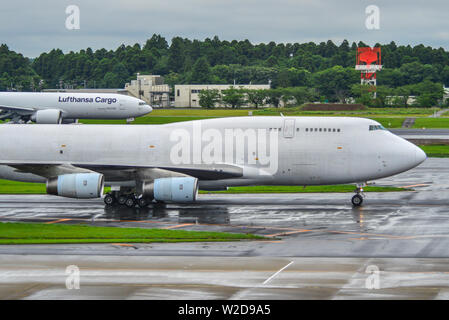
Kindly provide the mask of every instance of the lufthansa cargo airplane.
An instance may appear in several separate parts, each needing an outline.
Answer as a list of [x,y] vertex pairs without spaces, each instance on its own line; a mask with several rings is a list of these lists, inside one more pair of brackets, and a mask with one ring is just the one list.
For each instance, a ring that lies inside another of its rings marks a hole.
[[71,123],[76,122],[76,119],[128,119],[145,115],[151,112],[153,109],[142,100],[133,97],[117,94],[89,93],[64,93],[58,92],[52,93],[6,92],[0,92],[0,120],[11,119],[11,123],[33,121],[40,124],[50,124]]
[[104,185],[111,186],[112,191],[103,198],[107,205],[147,206],[151,201],[194,202],[199,188],[206,190],[224,190],[230,186],[279,185],[296,185],[303,186],[353,183],[357,185],[352,202],[355,207],[362,204],[362,186],[368,181],[394,175],[416,167],[426,159],[426,154],[419,148],[385,129],[376,121],[360,118],[336,117],[267,117],[263,116],[209,119],[160,125],[132,126],[118,125],[61,126],[47,125],[0,125],[0,179],[34,182],[46,182],[48,194],[74,198],[102,198]]

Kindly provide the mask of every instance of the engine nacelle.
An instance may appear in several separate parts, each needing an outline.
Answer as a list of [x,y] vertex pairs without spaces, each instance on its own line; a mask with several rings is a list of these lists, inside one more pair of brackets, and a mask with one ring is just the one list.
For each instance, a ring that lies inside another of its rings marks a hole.
[[60,124],[62,120],[62,113],[60,110],[54,109],[47,109],[43,110],[39,110],[34,113],[31,117],[31,120],[37,123],[38,124]]
[[61,175],[57,177],[48,179],[47,182],[47,193],[49,194],[72,198],[88,199],[91,198],[98,198],[103,195],[104,185],[104,175],[97,173],[80,173],[76,174],[69,174]]
[[154,180],[153,184],[147,186],[147,190],[153,189],[154,197],[155,200],[163,201],[184,202],[191,202],[195,201],[198,193],[198,179],[191,177],[173,177],[169,178],[162,178]]

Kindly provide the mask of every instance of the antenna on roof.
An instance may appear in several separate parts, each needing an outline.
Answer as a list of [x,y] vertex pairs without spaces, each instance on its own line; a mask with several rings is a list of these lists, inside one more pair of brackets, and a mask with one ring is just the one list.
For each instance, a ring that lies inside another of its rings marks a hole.
[[283,113],[280,113],[280,116],[283,117],[284,117]]

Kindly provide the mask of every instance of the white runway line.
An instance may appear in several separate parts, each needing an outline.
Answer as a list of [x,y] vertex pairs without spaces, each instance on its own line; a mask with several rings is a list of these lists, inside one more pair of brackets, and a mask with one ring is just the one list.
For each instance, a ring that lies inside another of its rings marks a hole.
[[284,270],[294,263],[294,261],[292,261],[286,265],[272,275],[261,284],[257,285],[257,286],[245,288],[232,295],[232,296],[227,299],[229,300],[239,300],[243,298],[243,296],[254,290],[262,287],[270,281]]
[[292,264],[295,262],[292,261],[285,266],[279,270],[263,282],[263,285],[267,284],[270,281],[280,273],[287,268]]

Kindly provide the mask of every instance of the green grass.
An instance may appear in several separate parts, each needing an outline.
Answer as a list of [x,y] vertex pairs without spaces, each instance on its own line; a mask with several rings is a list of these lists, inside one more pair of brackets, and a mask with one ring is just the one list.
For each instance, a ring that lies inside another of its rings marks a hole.
[[[162,124],[178,122],[195,120],[210,119],[210,117],[194,117],[178,116],[162,117],[147,116],[143,117],[137,118],[131,124]],[[87,119],[83,119],[79,122],[86,124],[126,124],[126,120],[105,120]]]
[[28,244],[73,243],[138,243],[161,242],[178,242],[221,241],[257,240],[265,238],[250,234],[240,234],[216,232],[153,229],[131,228],[107,227],[100,227],[81,225],[47,224],[34,223],[0,223],[0,244]]
[[244,116],[248,116],[248,112],[251,111],[255,112],[257,110],[255,109],[214,109],[190,108],[192,109],[154,109],[148,116],[158,117],[175,116],[203,117],[225,117]]
[[417,118],[413,127],[416,128],[427,128],[425,129],[434,128],[449,128],[449,118],[443,118],[439,117],[441,118]]
[[46,194],[46,188],[45,184],[39,183],[32,183],[20,182],[5,180],[0,180],[0,194]]
[[[308,186],[304,188],[303,186],[260,186],[238,187],[231,187],[224,191],[199,191],[203,194],[212,193],[225,193],[229,194],[248,193],[345,193],[354,192],[356,186],[352,185],[328,185],[326,186]],[[388,192],[404,191],[408,190],[403,188],[387,187],[368,186],[364,188],[364,191],[369,192]]]
[[428,157],[446,158],[449,157],[449,145],[420,145],[419,147],[426,153]]
[[285,108],[279,108],[239,109],[204,109],[200,108],[182,109],[178,109],[174,108],[170,109],[154,109],[152,113],[148,114],[148,117],[176,117],[180,116],[187,117],[222,117],[247,116],[249,111],[252,111],[253,115],[259,115],[263,116],[268,115],[278,115],[282,113],[285,115],[314,115],[318,116],[327,115],[333,116],[337,115],[366,116],[374,115],[381,116],[396,116],[407,117],[412,116],[416,117],[423,116],[428,116],[434,113],[435,110],[440,110],[437,108],[367,108],[366,110],[346,111],[303,111],[301,107],[289,107]]
[[390,116],[407,117],[424,117],[433,114],[435,110],[440,110],[437,108],[367,108],[366,110],[336,111],[303,111],[301,107],[293,107],[291,108],[264,108],[253,112],[254,115],[279,115],[281,112],[285,115],[292,116],[296,115],[301,116],[307,115],[314,116],[358,116],[362,117],[381,116],[385,116],[392,117]]

